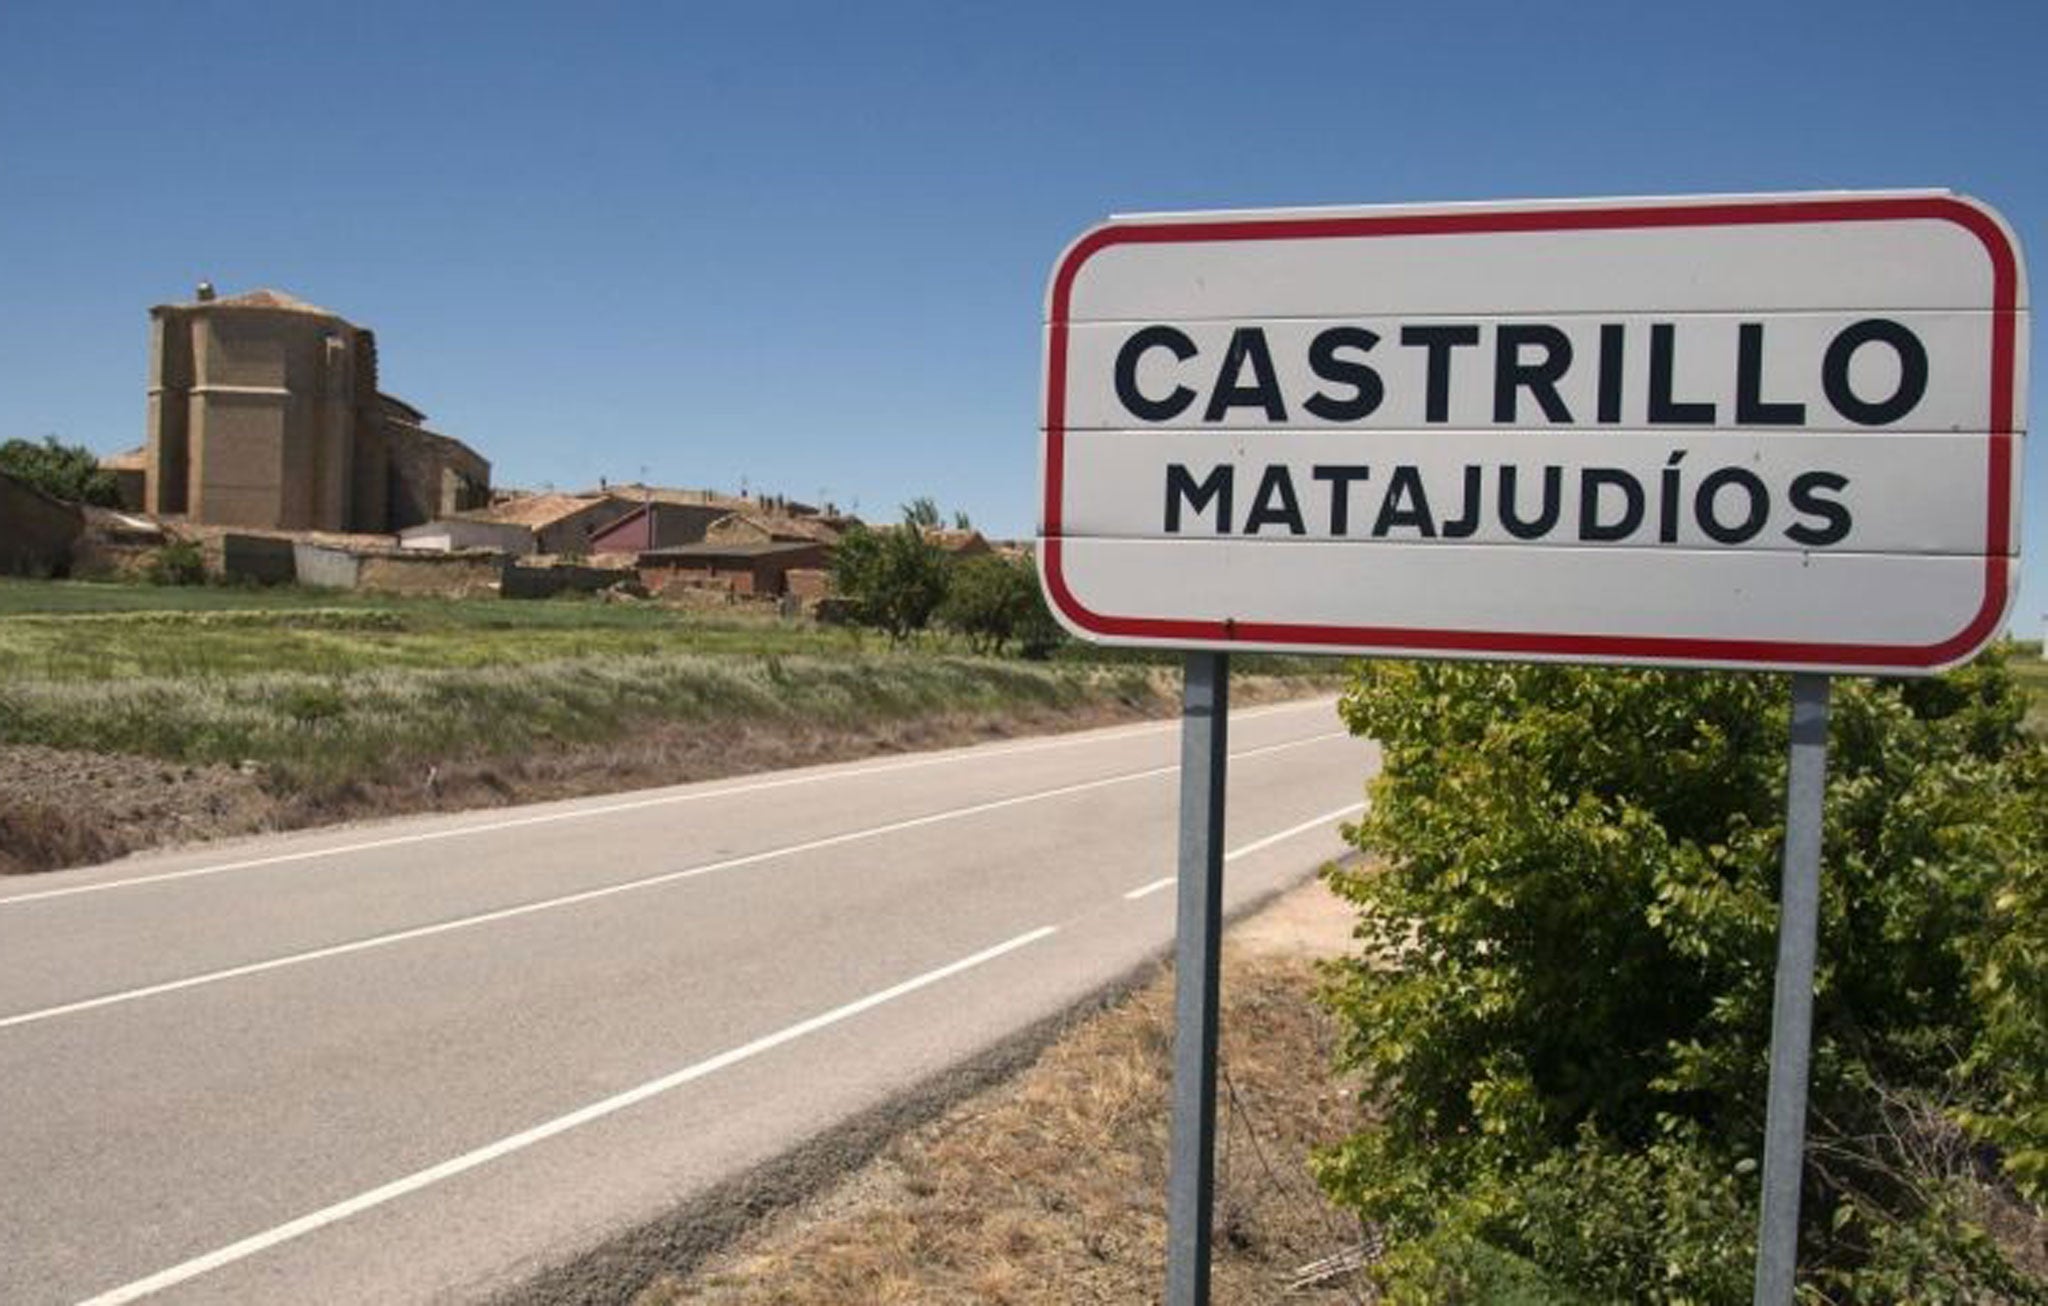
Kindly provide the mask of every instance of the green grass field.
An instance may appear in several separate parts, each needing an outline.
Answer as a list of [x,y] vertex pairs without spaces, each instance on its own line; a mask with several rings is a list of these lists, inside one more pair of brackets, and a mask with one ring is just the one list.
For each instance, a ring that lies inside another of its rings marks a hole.
[[1161,667],[971,657],[942,637],[900,650],[871,634],[741,614],[696,615],[650,605],[614,605],[581,598],[528,602],[375,598],[307,592],[0,581],[0,741],[200,763],[258,764],[270,784],[283,791],[376,777],[413,764],[603,743],[653,723],[785,723],[793,729],[852,729],[943,714],[1079,708],[1092,701],[1157,699]]
[[289,671],[329,676],[381,670],[475,668],[583,658],[678,652],[738,654],[850,653],[875,644],[852,631],[745,615],[696,616],[652,605],[612,605],[579,598],[529,602],[369,597],[283,589],[275,591],[0,581],[0,684],[30,680],[50,681],[214,678]]

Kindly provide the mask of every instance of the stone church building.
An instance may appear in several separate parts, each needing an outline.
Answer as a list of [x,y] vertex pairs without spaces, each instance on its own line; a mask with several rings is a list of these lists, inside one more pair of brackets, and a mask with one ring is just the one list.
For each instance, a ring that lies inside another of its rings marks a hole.
[[325,310],[270,289],[220,299],[203,283],[194,302],[152,307],[147,436],[143,459],[144,509],[155,515],[182,515],[194,522],[268,529],[389,534],[452,513],[486,506],[490,498],[490,464],[461,442],[427,428],[424,413],[380,390],[374,333]]

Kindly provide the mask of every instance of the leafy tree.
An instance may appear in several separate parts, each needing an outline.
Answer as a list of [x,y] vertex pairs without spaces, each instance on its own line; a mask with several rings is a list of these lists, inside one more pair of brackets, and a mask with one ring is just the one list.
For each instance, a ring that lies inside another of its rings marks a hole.
[[992,554],[962,560],[953,566],[945,598],[936,615],[941,622],[965,636],[974,651],[1000,654],[1008,643],[1017,637],[1031,618],[1033,606],[1040,602],[1037,579],[1028,565]]
[[901,506],[902,519],[905,524],[925,530],[936,529],[941,525],[941,514],[936,502],[931,496],[920,496]]
[[956,510],[953,515],[953,529],[964,531],[973,529],[970,515],[964,510]]
[[1041,660],[1048,658],[1070,639],[1069,635],[1053,614],[1037,579],[1035,564],[1026,560],[1021,566],[1030,581],[1030,604],[1016,630],[1020,653],[1028,659]]
[[55,436],[46,436],[41,443],[16,438],[0,443],[0,470],[59,499],[116,508],[120,502],[117,483],[112,474],[100,468],[96,456],[83,447],[60,443]]
[[[1381,865],[1330,873],[1334,888],[1358,905],[1361,955],[1331,970],[1329,997],[1346,1030],[1345,1061],[1364,1075],[1376,1121],[1319,1158],[1325,1188],[1391,1236],[1384,1276],[1395,1302],[1489,1301],[1535,1276],[1539,1301],[1739,1302],[1747,1300],[1768,1052],[1787,714],[1783,680],[1743,675],[1378,663],[1359,670],[1342,707],[1354,732],[1381,740],[1385,765],[1353,841]],[[1974,1215],[1986,1190],[1959,1121],[2000,1145],[2011,1177],[2038,1185],[2048,1136],[2048,1002],[2048,853],[2043,746],[2022,734],[2023,699],[1995,655],[1939,680],[1837,683],[1831,742],[1802,1260],[1809,1302],[2048,1301],[2048,1285],[2012,1268]]]
[[855,529],[843,537],[835,551],[832,568],[834,589],[849,601],[853,621],[887,631],[893,644],[926,627],[946,594],[947,568],[944,553],[915,525],[907,522],[899,528],[884,530]]
[[1047,658],[1069,638],[1050,611],[1031,560],[985,555],[956,563],[949,578],[947,596],[937,615],[941,622],[966,636],[974,650],[1000,653],[1014,641],[1023,657],[1038,660]]

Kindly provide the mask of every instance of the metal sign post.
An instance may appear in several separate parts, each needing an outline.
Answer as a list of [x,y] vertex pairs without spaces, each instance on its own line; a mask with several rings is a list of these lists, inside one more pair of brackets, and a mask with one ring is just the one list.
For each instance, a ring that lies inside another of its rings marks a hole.
[[1815,970],[1830,679],[1817,673],[1794,675],[1787,785],[1787,824],[1783,850],[1781,899],[1758,1250],[1754,1294],[1754,1306],[1788,1306],[1792,1302],[1796,1267]]
[[1177,901],[1175,1030],[1168,1214],[1167,1306],[1206,1306],[1209,1296],[1224,821],[1227,748],[1228,654],[1193,651],[1185,660]]

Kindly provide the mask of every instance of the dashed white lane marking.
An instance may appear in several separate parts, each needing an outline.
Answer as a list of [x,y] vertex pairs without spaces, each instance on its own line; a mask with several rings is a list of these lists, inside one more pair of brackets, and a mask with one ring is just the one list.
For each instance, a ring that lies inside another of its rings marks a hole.
[[[1023,805],[1174,773],[1179,769],[1174,764],[1036,791],[797,843],[601,887],[144,986],[0,1018],[0,1030],[385,947],[697,878],[707,875]],[[1232,760],[1248,759],[1348,736],[1340,730],[1232,754]]]
[[[1331,811],[1289,828],[1227,852],[1223,860],[1227,863],[1274,845],[1300,834],[1325,827],[1331,822],[1350,814],[1363,811],[1367,804],[1359,802]],[[1123,896],[1126,900],[1137,900],[1176,884],[1177,876],[1166,876],[1126,892]]]
[[[42,901],[216,875],[239,870],[259,869],[335,856],[647,809],[772,791],[785,788],[960,763],[964,754],[956,752],[860,767],[653,796],[593,806],[289,852],[127,878],[0,896],[0,909]],[[1178,728],[1177,719],[1108,731],[1061,737],[976,751],[969,755],[975,760],[1006,757],[1120,739]],[[1326,708],[1334,699],[1317,699],[1290,703],[1234,715],[1233,722],[1311,708]]]
[[1020,935],[972,955],[929,971],[635,1087],[447,1160],[88,1299],[82,1306],[117,1306],[182,1283],[486,1164],[668,1092],[1042,940],[1057,931],[1049,925]]

